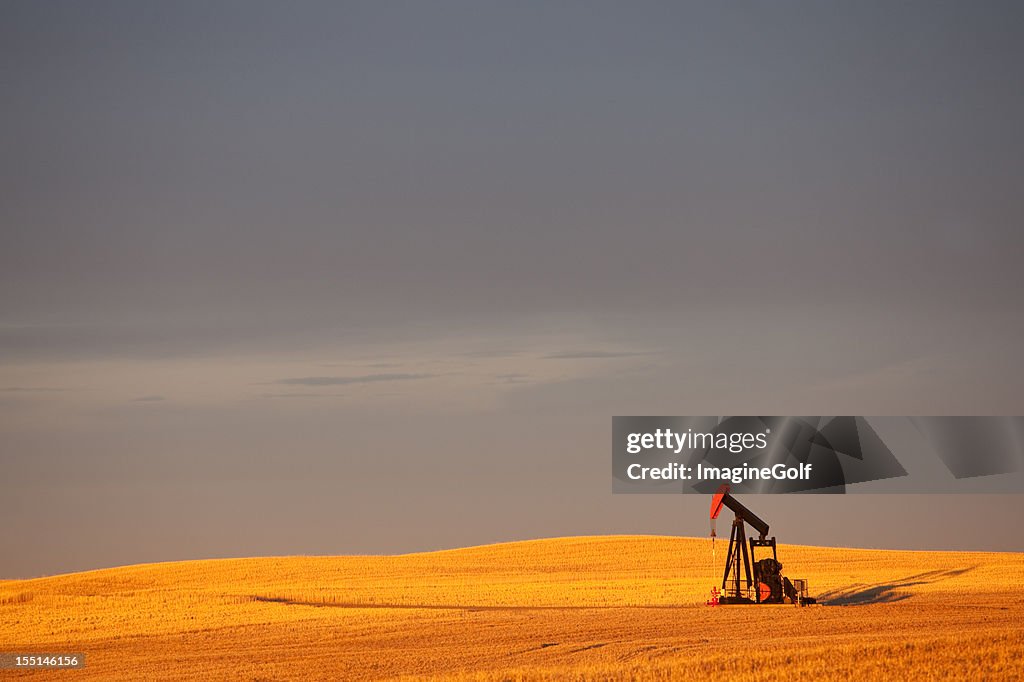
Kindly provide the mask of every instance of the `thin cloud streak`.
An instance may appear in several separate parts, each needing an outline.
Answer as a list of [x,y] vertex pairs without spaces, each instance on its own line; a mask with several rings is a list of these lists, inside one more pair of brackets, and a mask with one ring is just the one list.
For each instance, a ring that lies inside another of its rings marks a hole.
[[542,359],[606,359],[632,357],[648,355],[652,353],[644,352],[610,351],[565,351],[546,355]]
[[16,387],[7,387],[0,389],[0,391],[7,392],[66,392],[72,389],[48,387]]
[[345,397],[346,394],[320,393],[266,393],[259,396],[259,397],[267,399],[290,398],[317,398],[340,397]]
[[361,384],[396,381],[411,381],[431,378],[436,375],[426,374],[386,373],[355,376],[317,376],[288,378],[279,380],[274,383],[285,385],[318,386],[329,386]]
[[530,375],[522,373],[507,373],[495,375],[496,382],[502,384],[510,384],[529,383]]

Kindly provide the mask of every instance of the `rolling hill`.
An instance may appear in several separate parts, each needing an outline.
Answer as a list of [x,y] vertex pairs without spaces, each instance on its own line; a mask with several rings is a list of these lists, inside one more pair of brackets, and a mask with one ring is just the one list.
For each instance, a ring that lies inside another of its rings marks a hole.
[[[822,606],[705,607],[710,587],[720,581],[726,543],[700,539],[646,536],[603,536],[535,540],[408,555],[224,559],[139,565],[26,580],[0,580],[0,652],[86,652],[86,668],[62,673],[69,679],[354,679],[445,678],[481,680],[524,679],[703,679],[722,674],[762,680],[805,678],[996,678],[1024,676],[1024,553],[886,551],[779,545],[779,556],[789,577],[806,578]],[[40,675],[31,671],[4,671],[4,675]]]

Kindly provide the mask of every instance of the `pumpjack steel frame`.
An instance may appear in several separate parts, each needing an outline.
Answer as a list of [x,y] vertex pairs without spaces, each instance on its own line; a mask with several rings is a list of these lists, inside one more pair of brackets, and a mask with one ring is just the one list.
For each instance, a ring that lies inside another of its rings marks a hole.
[[[726,563],[722,581],[722,595],[719,599],[720,604],[759,604],[763,601],[755,556],[755,548],[771,548],[773,558],[777,563],[776,537],[766,538],[770,526],[730,495],[728,485],[723,485],[713,498],[711,510],[711,520],[717,518],[723,506],[730,508],[735,514],[731,531]],[[745,528],[748,522],[759,534],[758,538],[749,537],[749,552]]]

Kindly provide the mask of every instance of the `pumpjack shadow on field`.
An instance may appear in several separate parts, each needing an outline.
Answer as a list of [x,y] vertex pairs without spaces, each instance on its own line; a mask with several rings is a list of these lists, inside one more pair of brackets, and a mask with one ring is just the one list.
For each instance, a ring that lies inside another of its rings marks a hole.
[[826,592],[818,597],[819,603],[841,606],[862,605],[897,602],[909,598],[911,594],[904,592],[907,588],[933,583],[961,575],[976,568],[972,566],[958,569],[928,571],[897,580],[874,584],[858,584]]

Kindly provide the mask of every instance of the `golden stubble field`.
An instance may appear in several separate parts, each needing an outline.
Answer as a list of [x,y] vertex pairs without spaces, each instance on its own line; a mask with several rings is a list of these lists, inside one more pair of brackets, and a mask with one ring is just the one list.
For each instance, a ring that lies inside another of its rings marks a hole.
[[641,536],[605,536],[538,540],[401,556],[293,557],[195,561],[141,565],[28,580],[0,581],[0,652],[87,652],[87,668],[58,672],[4,672],[0,675],[86,680],[141,679],[354,679],[435,678],[470,680],[543,679],[713,679],[717,675],[762,680],[811,678],[860,679],[1017,679],[1024,675],[1024,554],[886,551],[779,545],[779,555],[788,576],[806,578],[824,606],[705,607],[704,600],[719,578],[726,544],[719,539],[714,564],[710,539]]

